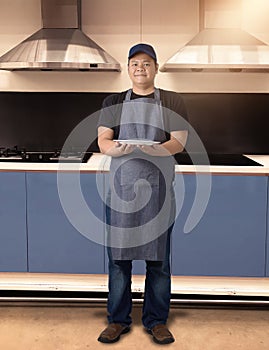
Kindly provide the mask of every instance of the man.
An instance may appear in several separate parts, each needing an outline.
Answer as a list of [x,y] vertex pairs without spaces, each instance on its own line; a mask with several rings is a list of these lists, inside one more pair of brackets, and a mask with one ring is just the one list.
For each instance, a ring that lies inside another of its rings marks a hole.
[[109,275],[108,316],[108,327],[100,334],[98,341],[105,343],[113,343],[119,340],[121,335],[130,331],[132,302],[131,289],[131,276],[132,260],[146,260],[146,275],[142,322],[147,332],[153,336],[153,340],[161,345],[173,342],[174,338],[166,325],[169,313],[171,281],[169,260],[170,254],[170,235],[172,230],[175,212],[175,207],[172,184],[174,179],[174,160],[173,155],[183,150],[187,139],[187,119],[185,106],[179,94],[155,88],[154,82],[158,69],[157,56],[152,46],[141,43],[130,48],[128,59],[128,72],[133,87],[127,91],[111,95],[105,99],[98,127],[98,142],[101,152],[111,157],[110,178],[110,191],[107,206]]

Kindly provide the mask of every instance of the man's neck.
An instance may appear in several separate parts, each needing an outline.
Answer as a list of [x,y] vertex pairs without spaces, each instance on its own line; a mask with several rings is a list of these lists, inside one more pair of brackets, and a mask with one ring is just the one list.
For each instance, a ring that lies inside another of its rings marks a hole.
[[154,92],[155,89],[154,86],[151,86],[147,88],[140,87],[142,88],[135,86],[134,85],[132,89],[134,93],[138,95],[143,95],[141,96],[145,95],[145,96],[150,94]]

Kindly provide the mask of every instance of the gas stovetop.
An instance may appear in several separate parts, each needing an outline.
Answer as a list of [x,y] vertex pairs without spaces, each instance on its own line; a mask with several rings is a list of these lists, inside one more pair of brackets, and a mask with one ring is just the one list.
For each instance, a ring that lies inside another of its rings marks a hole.
[[71,150],[67,152],[61,152],[60,150],[50,151],[29,151],[23,148],[20,148],[16,146],[12,148],[8,148],[2,147],[0,149],[0,162],[47,162],[52,163],[59,162],[82,163],[86,163],[93,153],[90,152],[85,152],[77,150]]

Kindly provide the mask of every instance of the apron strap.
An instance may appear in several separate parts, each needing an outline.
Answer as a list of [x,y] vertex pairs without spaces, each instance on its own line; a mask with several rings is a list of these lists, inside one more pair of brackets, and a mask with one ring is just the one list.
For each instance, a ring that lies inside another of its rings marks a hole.
[[129,89],[126,94],[124,102],[125,101],[130,101],[131,99],[131,97],[132,89]]

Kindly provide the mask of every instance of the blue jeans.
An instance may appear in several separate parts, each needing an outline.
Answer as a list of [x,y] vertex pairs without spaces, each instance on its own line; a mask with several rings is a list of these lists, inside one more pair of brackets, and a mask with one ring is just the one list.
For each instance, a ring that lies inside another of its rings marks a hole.
[[[172,227],[170,227],[167,241],[165,258],[164,261],[150,261],[146,260],[146,275],[144,297],[142,319],[143,324],[145,328],[150,329],[159,324],[165,324],[168,317],[170,305],[171,282],[170,263],[170,238]],[[132,322],[131,316],[132,306],[131,283],[132,265],[132,260],[112,260],[111,250],[108,246],[109,270],[109,289],[107,309],[108,309],[108,323],[119,323],[123,325],[130,325]]]

